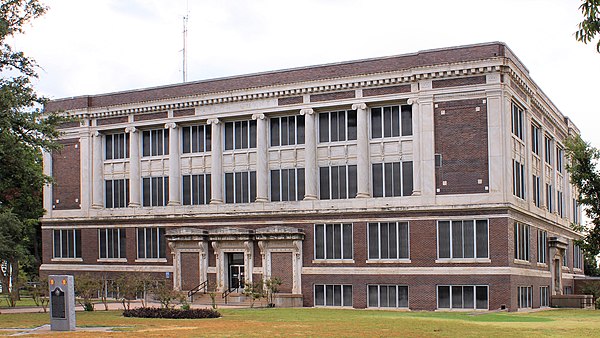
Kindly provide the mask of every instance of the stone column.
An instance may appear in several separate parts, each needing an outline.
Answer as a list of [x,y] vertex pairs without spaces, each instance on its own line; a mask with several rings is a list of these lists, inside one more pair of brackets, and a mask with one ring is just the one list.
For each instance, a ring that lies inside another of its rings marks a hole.
[[256,178],[257,182],[256,195],[256,202],[268,202],[268,148],[267,139],[268,141],[267,132],[268,129],[267,124],[267,120],[264,114],[260,113],[258,114],[253,114],[252,119],[257,121],[257,162],[256,167],[257,171]]
[[309,108],[300,110],[300,114],[305,116],[305,191],[305,200],[313,200],[317,199],[317,162],[316,129],[316,115],[313,109]]
[[103,170],[102,137],[101,132],[95,131],[93,135],[93,152],[92,156],[93,160],[93,170],[92,203],[92,208],[97,208],[95,209],[103,208]]
[[223,189],[222,154],[223,150],[222,141],[222,124],[219,119],[208,119],[206,123],[211,125],[211,198],[210,204],[219,204],[223,203]]
[[[43,206],[46,211],[46,216],[51,218],[52,214],[53,201],[52,192],[52,184],[50,183],[44,185],[43,190]],[[43,174],[52,177],[52,156],[50,152],[43,150],[42,152],[43,156]]]
[[357,193],[356,198],[367,198],[371,197],[370,193],[369,176],[369,169],[370,159],[368,130],[367,105],[363,103],[352,104],[352,109],[357,111]]
[[140,146],[139,137],[139,130],[134,127],[126,127],[125,132],[130,134],[130,143],[129,166],[129,192],[130,196],[129,201],[129,207],[139,207],[141,199],[140,198],[141,179],[140,168],[140,161],[139,150]]
[[[79,135],[80,137],[80,154],[81,176],[81,200],[80,198],[81,209],[84,210],[86,215],[87,215],[91,205],[92,195],[91,197],[92,185],[92,180],[91,159],[92,151],[91,134],[89,126],[90,120],[85,120],[81,124],[82,130]],[[51,166],[47,169],[51,170]]]
[[176,205],[181,205],[180,191],[181,187],[180,180],[181,182],[180,155],[180,148],[179,146],[180,142],[179,131],[180,129],[176,123],[171,122],[164,125],[169,131],[169,196],[167,205],[171,206]]
[[420,143],[419,147],[421,159],[421,172],[416,174],[415,176],[421,176],[421,195],[430,198],[436,195],[435,159],[435,143],[434,120],[434,112],[433,95],[424,95],[418,98],[420,122],[422,127],[420,130]]
[[411,105],[412,113],[413,147],[413,177],[414,181],[413,190],[413,196],[420,196],[422,189],[422,184],[421,157],[421,148],[423,141],[421,138],[421,128],[419,108],[419,104],[416,98],[412,98],[407,100],[407,104]]

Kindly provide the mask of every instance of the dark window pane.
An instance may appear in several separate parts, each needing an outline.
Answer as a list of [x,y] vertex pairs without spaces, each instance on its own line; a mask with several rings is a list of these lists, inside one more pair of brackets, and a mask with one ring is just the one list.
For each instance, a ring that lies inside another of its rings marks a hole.
[[304,199],[305,191],[305,172],[304,168],[298,168],[297,171],[297,200],[302,200]]
[[408,307],[408,286],[398,286],[398,307]]
[[391,137],[392,135],[392,114],[391,107],[384,107],[383,110],[383,119],[384,125],[383,123],[384,131],[384,137]]
[[233,122],[229,122],[225,123],[225,150],[232,150],[233,148],[234,131],[233,130]]
[[205,145],[206,151],[211,151],[211,147],[212,133],[211,125],[206,125],[205,128],[205,133],[206,141]]
[[339,167],[335,166],[330,167],[331,173],[331,199],[339,199],[339,191],[341,190],[339,178]]
[[368,307],[377,307],[379,306],[378,301],[379,297],[378,286],[376,285],[369,285],[368,288]]
[[373,196],[376,197],[383,197],[383,164],[379,163],[372,165],[372,174],[373,178],[372,180],[373,192]]
[[271,201],[280,201],[280,171],[278,170],[271,170]]
[[320,199],[324,200],[326,199],[330,199],[329,180],[329,167],[321,167],[319,168],[320,190]]
[[343,306],[346,306],[351,307],[352,305],[352,286],[350,285],[343,285]]
[[289,138],[288,133],[289,135],[288,122],[288,118],[286,117],[282,117],[281,120],[281,145],[288,145],[289,143]]
[[325,305],[324,298],[325,300],[325,296],[324,285],[315,285],[315,306],[323,306]]
[[452,308],[463,308],[463,299],[462,290],[463,290],[462,286],[452,286],[452,297],[451,295],[452,301]]
[[150,187],[151,182],[149,181],[152,179],[148,178],[143,178],[143,185],[142,189],[143,199],[143,206],[150,206],[150,198],[151,194]]
[[413,134],[412,127],[412,106],[408,105],[403,105],[402,107],[401,118],[402,136],[409,136]]
[[232,173],[225,173],[225,197],[226,203],[234,203],[234,174]]
[[138,228],[137,231],[137,244],[138,254],[138,258],[145,258],[145,233],[144,228]]
[[452,258],[463,258],[463,226],[462,221],[452,221]]
[[381,108],[372,108],[371,111],[371,136],[373,139],[382,137],[381,120],[382,122],[381,112]]
[[408,259],[409,257],[409,226],[407,222],[399,222],[398,225],[399,247],[399,256],[398,258],[404,259]]
[[477,258],[488,258],[488,225],[487,221],[483,220],[476,220],[476,246],[477,250],[476,255]]
[[471,221],[464,221],[463,225],[464,251],[464,258],[473,258],[475,257],[474,228],[474,221],[470,220]]
[[105,159],[108,160],[112,159],[113,158],[112,154],[113,142],[112,143],[113,138],[112,135],[106,135],[105,138]]
[[438,286],[438,308],[450,308],[450,287],[448,286]]
[[329,114],[327,113],[320,113],[319,116],[319,142],[328,142],[329,140]]
[[182,177],[182,181],[183,201],[183,205],[190,205],[191,203],[191,176],[189,175],[185,175]]
[[282,171],[281,169],[281,197],[282,201],[289,201],[289,194],[288,175],[289,171],[287,169],[283,169]]
[[343,245],[342,238],[342,229],[341,225],[337,224],[336,224],[332,227],[334,228],[333,239],[333,257],[330,258],[338,259],[342,259],[342,249]]
[[487,309],[488,307],[488,287],[486,286],[476,286],[476,308],[479,309]]
[[333,306],[334,304],[334,286],[332,285],[326,285],[325,288],[325,305],[329,306]]
[[124,229],[119,229],[119,258],[126,258],[126,230]]
[[400,136],[400,107],[398,106],[392,106],[392,122],[391,120],[392,128],[392,136],[395,137]]
[[330,141],[333,142],[339,141],[340,136],[339,135],[338,117],[338,112],[333,112],[328,114],[330,117]]
[[391,163],[385,163],[384,166],[384,180],[385,184],[384,188],[386,197],[390,197],[393,196],[393,164]]
[[357,166],[355,165],[349,165],[348,168],[348,198],[355,198],[357,194]]
[[393,193],[392,196],[402,196],[402,192],[401,185],[402,181],[401,176],[401,163],[399,162],[394,162],[392,168]]
[[348,134],[347,140],[356,140],[357,138],[357,114],[355,110],[351,110],[347,112],[347,125],[348,127],[347,132],[347,136]]
[[343,259],[352,259],[353,253],[353,249],[352,224],[343,224]]
[[143,131],[142,136],[142,142],[143,152],[143,156],[150,156],[150,131]]
[[324,259],[325,257],[325,232],[324,234],[325,225],[321,224],[317,224],[319,225],[315,225],[315,259]]
[[255,171],[251,171],[250,174],[250,198],[249,202],[254,202],[256,199],[256,173]]
[[463,289],[463,307],[466,309],[470,309],[475,308],[474,301],[474,287],[472,286],[464,286]]
[[81,231],[80,229],[76,229],[75,231],[74,229],[75,235],[75,239],[74,237],[75,245],[75,258],[81,258],[81,249],[82,251],[81,244]]
[[389,252],[388,254],[389,258],[393,259],[397,259],[398,257],[398,242],[397,223],[393,222],[389,224],[388,237],[389,237],[388,242],[389,243],[388,248]]
[[408,196],[412,195],[413,191],[413,162],[411,161],[405,161],[407,162],[402,162],[402,189],[403,191],[402,195],[404,196]]
[[280,119],[278,118],[271,118],[270,121],[270,130],[271,146],[278,146],[280,145],[279,138],[279,123]]
[[381,257],[382,259],[386,259],[390,258],[389,253],[389,231],[388,223],[381,223],[380,228],[380,249]]
[[190,147],[190,137],[191,139],[190,132],[190,127],[185,127],[183,128],[182,129],[182,152],[185,153],[189,153],[191,152]]
[[250,126],[249,139],[250,137],[249,146],[251,148],[256,148],[257,130],[257,122],[256,120],[252,120],[250,121],[249,122]]
[[450,221],[439,221],[438,224],[438,242],[439,258],[450,258]]
[[305,142],[305,117],[301,115],[297,116],[296,115],[297,131],[296,130],[297,137],[297,144],[304,144]]
[[158,257],[161,258],[166,258],[166,240],[165,236],[166,230],[165,228],[158,228],[159,239],[158,242],[159,246]]
[[112,208],[113,206],[113,201],[112,180],[106,180],[105,183],[105,207],[108,208]]
[[379,239],[378,232],[379,224],[377,223],[369,223],[368,228],[368,240],[369,246],[368,250],[369,254],[369,259],[379,259]]
[[289,169],[288,172],[288,199],[289,201],[293,201],[297,200],[296,197],[296,171],[293,169]]
[[326,224],[325,227],[326,232],[325,236],[326,240],[326,245],[325,249],[326,253],[325,258],[328,259],[333,259],[334,257],[334,244],[335,246],[334,239],[334,225],[330,224]]

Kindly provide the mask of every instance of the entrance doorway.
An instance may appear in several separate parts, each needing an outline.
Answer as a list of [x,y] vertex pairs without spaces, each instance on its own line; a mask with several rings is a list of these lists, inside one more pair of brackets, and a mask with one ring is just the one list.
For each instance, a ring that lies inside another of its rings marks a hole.
[[227,253],[227,258],[228,286],[228,290],[241,292],[245,286],[245,276],[244,257],[243,253],[233,252],[235,253]]

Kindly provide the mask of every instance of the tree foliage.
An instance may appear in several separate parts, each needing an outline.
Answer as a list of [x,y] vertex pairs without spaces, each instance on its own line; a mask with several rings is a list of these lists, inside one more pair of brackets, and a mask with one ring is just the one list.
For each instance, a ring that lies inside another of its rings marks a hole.
[[577,135],[571,137],[565,142],[567,155],[569,159],[567,169],[571,177],[571,181],[577,189],[578,196],[578,203],[584,207],[587,217],[591,220],[591,224],[573,224],[574,229],[585,234],[584,238],[578,243],[588,255],[595,256],[600,252],[600,172],[597,166],[600,159],[600,151],[583,140]]
[[[583,3],[579,7],[584,17],[583,21],[578,24],[578,30],[575,34],[577,40],[582,42],[586,44],[593,41],[596,35],[600,33],[600,0],[583,0]],[[596,45],[596,49],[600,54],[600,38]]]

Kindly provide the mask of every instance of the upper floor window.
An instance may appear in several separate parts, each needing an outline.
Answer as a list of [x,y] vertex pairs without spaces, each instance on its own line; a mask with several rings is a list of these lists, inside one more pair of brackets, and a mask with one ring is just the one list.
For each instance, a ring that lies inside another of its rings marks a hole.
[[256,197],[256,171],[251,171],[249,172],[241,172],[225,173],[225,203],[249,203],[255,201]]
[[232,150],[256,148],[257,126],[256,120],[244,120],[246,121],[225,122],[225,150]]
[[371,109],[371,135],[372,139],[379,138],[404,136],[408,136],[412,135],[412,107],[409,105],[400,105],[402,106],[394,105],[396,106],[377,107]]
[[546,184],[546,205],[547,209],[549,212],[553,212],[554,210],[554,193],[553,188],[551,184]]
[[298,201],[304,199],[305,189],[305,175],[304,168],[293,168],[291,169],[279,169],[271,170],[271,201]]
[[211,193],[211,174],[201,174],[197,175],[182,175],[182,190],[183,200],[182,198],[183,205],[201,205],[210,203]]
[[144,130],[142,134],[142,142],[143,156],[154,156],[169,155],[169,129],[154,129],[152,130]]
[[562,148],[558,147],[557,146],[556,153],[556,167],[558,172],[563,173],[563,168],[564,151]]
[[575,224],[579,224],[579,206],[577,201],[574,197],[572,200],[573,214],[573,221]]
[[270,119],[270,138],[271,146],[282,146],[289,145],[304,144],[305,130],[304,132],[305,124],[305,117],[301,115],[294,116],[272,117]]
[[540,154],[540,150],[541,134],[540,127],[532,123],[531,127],[532,133],[531,138],[532,152],[537,155],[539,156]]
[[380,163],[372,163],[372,177],[373,197],[377,197],[408,196],[412,195],[413,189],[413,165],[412,161],[406,161],[404,162]]
[[368,223],[368,249],[369,259],[409,259],[409,226],[408,222],[380,222],[378,223]]
[[193,126],[187,126],[181,127],[182,139],[182,153],[211,152],[211,125],[195,125]]
[[129,158],[129,133],[116,133],[114,134],[109,134],[105,135],[105,160],[118,159],[122,159]]
[[53,258],[81,258],[81,229],[61,229],[59,230],[53,230]]
[[326,142],[333,142],[353,140],[357,140],[357,116],[355,110],[348,110],[346,111],[338,111],[319,114],[319,142],[323,143]]
[[525,186],[526,182],[525,177],[525,168],[523,164],[516,160],[513,160],[513,194],[521,199],[525,199]]
[[513,102],[512,105],[512,133],[520,139],[522,140],[524,139],[523,130],[524,113],[522,108]]
[[353,259],[353,237],[352,224],[315,224],[315,259]]
[[529,261],[530,255],[530,226],[525,224],[515,222],[514,227],[514,257],[518,260]]
[[557,191],[557,201],[556,206],[557,204],[557,210],[558,214],[560,217],[564,217],[564,196],[562,191]]
[[99,247],[99,259],[113,259],[126,258],[126,229],[113,228],[109,229],[98,229]]
[[145,177],[142,179],[142,183],[143,206],[166,206],[168,202],[169,194],[169,177]]
[[552,160],[554,151],[553,150],[553,141],[551,137],[547,135],[545,135],[545,162],[551,165],[552,165],[553,161]]
[[319,177],[320,187],[320,199],[324,200],[329,199],[338,199],[355,198],[357,193],[357,166],[355,165],[342,166],[320,167]]
[[166,240],[165,236],[166,232],[165,228],[159,227],[146,227],[137,229],[137,250],[139,259],[149,259],[166,258]]
[[578,245],[574,244],[573,245],[573,258],[574,262],[573,264],[573,268],[578,269],[582,269],[583,265],[582,258],[583,258],[581,249]]
[[538,228],[537,245],[537,262],[540,263],[547,263],[547,231],[542,230]]
[[541,197],[542,199],[541,193],[542,195],[541,186],[541,178],[535,175],[532,175],[533,187],[533,197],[534,205],[538,207],[539,209],[541,206]]
[[129,179],[118,179],[114,180],[105,180],[105,208],[123,208],[128,206],[129,202]]
[[438,258],[443,259],[470,258],[488,258],[488,220],[459,220],[457,221],[438,221]]
[[564,251],[562,262],[562,266],[567,267],[568,267],[568,259],[569,245],[567,245],[567,247]]

